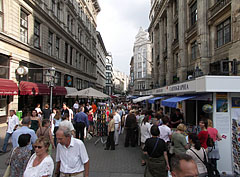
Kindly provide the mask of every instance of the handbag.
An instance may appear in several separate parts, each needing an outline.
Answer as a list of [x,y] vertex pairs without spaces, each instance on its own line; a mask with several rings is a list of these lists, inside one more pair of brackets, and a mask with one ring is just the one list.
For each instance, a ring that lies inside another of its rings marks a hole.
[[7,165],[7,169],[6,169],[4,174],[3,177],[9,177],[10,175],[11,165],[11,161],[13,153],[16,148],[14,148],[11,154],[8,166]]
[[194,152],[190,147],[190,149],[198,158],[206,167],[207,169],[207,175],[208,173],[207,177],[220,177],[220,173],[219,172],[215,167],[214,165],[207,161],[206,154],[205,150],[203,149],[204,158],[204,162],[196,153],[197,152]]

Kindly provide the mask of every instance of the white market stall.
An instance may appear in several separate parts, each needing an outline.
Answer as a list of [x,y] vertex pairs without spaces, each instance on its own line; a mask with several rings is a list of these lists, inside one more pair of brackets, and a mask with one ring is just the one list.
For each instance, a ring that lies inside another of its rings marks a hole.
[[170,104],[174,107],[178,107],[181,102],[182,108],[185,113],[193,110],[187,110],[187,100],[196,100],[200,99],[205,96],[207,99],[211,99],[212,105],[213,107],[212,116],[214,127],[218,129],[219,133],[223,136],[223,140],[218,143],[221,158],[218,162],[218,168],[220,172],[225,172],[228,174],[240,174],[240,161],[239,157],[240,151],[240,76],[202,76],[193,80],[156,89],[152,90],[151,93],[156,96],[167,96],[171,95],[172,96],[165,101],[164,105]]
[[97,90],[90,87],[91,88],[89,88],[75,92],[67,94],[66,97],[67,98],[77,98],[75,97],[82,98],[88,98],[101,99],[105,99],[110,98],[109,96]]

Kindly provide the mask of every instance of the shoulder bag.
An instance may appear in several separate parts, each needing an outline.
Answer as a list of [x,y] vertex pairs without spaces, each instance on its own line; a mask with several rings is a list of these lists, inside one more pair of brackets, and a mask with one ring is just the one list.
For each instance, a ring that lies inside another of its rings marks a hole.
[[207,169],[207,173],[208,175],[206,176],[211,177],[220,177],[220,173],[219,172],[215,167],[214,165],[209,162],[208,161],[207,159],[205,150],[203,149],[204,158],[204,162],[196,153],[197,152],[194,152],[190,147],[190,149],[197,157],[206,167]]
[[9,162],[6,170],[3,176],[4,177],[9,177],[10,176],[11,164],[12,157],[13,153],[17,147],[15,148],[14,148],[11,154]]

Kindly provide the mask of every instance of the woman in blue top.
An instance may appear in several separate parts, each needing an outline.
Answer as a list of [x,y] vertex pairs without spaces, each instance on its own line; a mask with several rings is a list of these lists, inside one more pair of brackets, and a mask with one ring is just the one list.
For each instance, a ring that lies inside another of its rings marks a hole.
[[54,128],[54,140],[55,148],[57,144],[56,133],[59,127],[60,122],[62,121],[61,116],[61,112],[62,111],[58,110],[56,111],[56,115],[55,115],[53,120]]

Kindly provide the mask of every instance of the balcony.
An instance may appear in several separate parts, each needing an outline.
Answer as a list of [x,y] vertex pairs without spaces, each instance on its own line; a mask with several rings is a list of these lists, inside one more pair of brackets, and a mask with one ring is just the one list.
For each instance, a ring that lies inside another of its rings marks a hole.
[[209,18],[211,18],[224,9],[230,4],[231,4],[231,0],[218,0],[209,10]]

